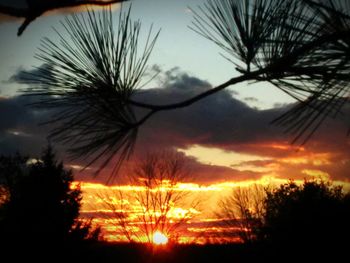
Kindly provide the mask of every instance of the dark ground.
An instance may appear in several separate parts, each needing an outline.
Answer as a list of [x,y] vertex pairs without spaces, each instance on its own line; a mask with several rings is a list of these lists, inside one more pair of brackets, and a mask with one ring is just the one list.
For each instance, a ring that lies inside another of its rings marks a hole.
[[[250,262],[255,261],[257,253],[252,253],[252,250],[243,245],[238,244],[222,245],[180,245],[158,246],[150,246],[139,244],[96,242],[90,243],[88,242],[80,245],[68,245],[60,246],[53,244],[44,244],[38,245],[34,244],[18,245],[17,246],[6,244],[1,246],[0,250],[2,257],[1,262],[85,262],[108,263],[125,262],[129,263],[140,262],[170,263],[193,262]],[[260,258],[259,262],[263,262]]]
[[349,262],[342,256],[338,256],[331,258],[322,256],[322,251],[318,250],[310,245],[309,255],[305,255],[298,253],[292,248],[282,251],[270,249],[268,247],[256,245],[250,246],[239,244],[178,245],[166,246],[156,246],[152,247],[141,244],[128,244],[101,242],[89,242],[77,245],[67,244],[59,246],[54,244],[28,244],[20,246],[13,246],[9,247],[8,244],[2,245],[0,251],[2,256],[0,262],[83,262],[106,263],[112,262],[143,263],[155,262],[153,263],[212,262],[216,263],[225,262],[245,263],[250,262],[311,262]]

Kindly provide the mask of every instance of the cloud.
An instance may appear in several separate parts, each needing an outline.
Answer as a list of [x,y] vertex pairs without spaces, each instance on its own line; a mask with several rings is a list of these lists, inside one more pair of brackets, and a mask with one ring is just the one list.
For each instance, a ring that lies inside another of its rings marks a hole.
[[[229,90],[224,90],[185,108],[158,113],[140,128],[135,150],[135,158],[130,160],[130,168],[136,159],[141,157],[148,152],[171,149],[190,149],[196,145],[210,149],[219,149],[235,156],[254,156],[250,159],[245,157],[231,165],[224,166],[217,163],[203,163],[198,156],[185,155],[194,174],[194,181],[204,183],[257,179],[267,176],[301,179],[311,174],[304,171],[319,171],[318,174],[326,173],[336,180],[349,180],[348,172],[350,168],[350,139],[346,136],[347,126],[344,117],[328,120],[305,146],[290,145],[291,137],[284,134],[283,129],[269,123],[293,105],[281,105],[277,108],[266,110],[260,110],[250,107],[245,103],[234,98]],[[0,111],[5,113],[0,115],[0,131],[1,135],[0,148],[0,153],[18,150],[33,151],[45,146],[49,126],[38,127],[37,123],[49,118],[51,113],[41,110],[34,110],[24,106],[30,101],[30,97],[14,97],[0,100]],[[134,100],[157,104],[164,104],[178,102],[196,95],[213,87],[207,82],[183,72],[178,67],[165,72],[157,67],[156,71],[160,72],[161,78],[161,87],[141,90],[135,94]],[[24,74],[20,69],[10,80],[15,82],[21,80]],[[108,169],[99,177],[93,180],[103,182],[109,173]],[[85,164],[81,160],[68,163],[77,167]],[[350,108],[348,104],[344,109],[344,116],[349,116]],[[68,146],[60,144],[59,150],[63,153]],[[138,117],[147,112],[137,111]],[[92,173],[92,169],[84,172],[84,174]],[[255,157],[263,157],[263,160]]]
[[35,76],[43,76],[41,75],[45,74],[45,76],[49,75],[52,77],[53,73],[52,73],[50,65],[46,63],[45,63],[37,67],[36,67],[30,70],[27,70],[22,67],[18,68],[15,74],[13,74],[7,82],[8,83],[15,83],[19,84],[31,82],[31,79]]
[[0,121],[0,154],[11,154],[17,151],[20,151],[25,154],[32,154],[36,155],[40,152],[41,148],[47,144],[46,137],[48,127],[39,126],[39,123],[49,118],[49,111],[38,111],[31,108],[28,105],[34,101],[31,97],[17,96],[18,97],[4,98],[0,99],[0,110],[1,114]]
[[[238,154],[245,154],[256,155],[271,158],[269,161],[257,161],[253,163],[241,163],[241,166],[246,165],[247,169],[244,173],[241,167],[233,167],[229,170],[222,167],[218,177],[216,172],[212,172],[212,180],[227,178],[227,180],[236,178],[240,180],[264,175],[258,170],[274,171],[272,175],[286,178],[304,178],[303,169],[319,169],[331,175],[333,179],[339,179],[343,180],[349,178],[348,171],[350,167],[350,141],[346,134],[348,126],[344,116],[349,116],[350,112],[349,104],[343,110],[343,117],[327,120],[305,146],[291,145],[293,137],[284,133],[284,128],[269,124],[294,105],[281,105],[277,108],[266,110],[260,110],[250,107],[245,103],[236,99],[230,93],[228,89],[213,95],[186,108],[165,112],[160,112],[140,129],[138,147],[143,149],[164,148],[178,148],[185,149],[197,145],[209,148],[215,148]],[[212,88],[210,84],[206,82],[182,72],[177,71],[166,80],[162,88],[146,90],[136,96],[135,100],[157,104],[164,104],[178,102]],[[204,174],[209,169],[207,164],[205,169],[200,171]],[[261,169],[249,169],[250,165]],[[297,159],[307,161],[303,162],[296,162]]]
[[[249,106],[245,103],[233,97],[229,90],[224,90],[195,103],[188,107],[165,112],[160,112],[147,124],[143,128],[147,129],[149,135],[152,136],[151,129],[162,131],[165,130],[174,135],[179,135],[186,145],[187,141],[191,143],[202,144],[210,146],[223,146],[228,149],[236,149],[237,145],[244,144],[245,150],[251,151],[251,146],[256,147],[255,143],[265,143],[259,147],[271,148],[275,151],[283,152],[284,148],[275,142],[287,144],[293,138],[284,134],[284,128],[270,123],[294,105],[278,105],[279,107],[267,110],[260,110]],[[198,94],[212,88],[210,83],[176,70],[168,73],[162,87],[154,89],[144,90],[135,95],[135,99],[146,103],[163,104],[178,102]],[[346,139],[347,124],[344,118],[350,111],[350,104],[344,108],[343,118],[339,118],[327,120],[316,134],[314,139],[320,140],[319,145],[338,134],[343,140]],[[297,147],[288,147],[296,150]],[[311,145],[316,146],[311,140]]]
[[[49,142],[48,137],[49,131],[55,126],[51,125],[44,125],[42,124],[52,119],[53,110],[38,109],[31,106],[37,100],[29,96],[15,96],[13,97],[0,97],[0,155],[10,155],[19,152],[22,154],[34,157],[38,157]],[[55,149],[59,157],[66,161],[68,161],[66,153],[66,148],[64,145],[54,144]]]
[[[243,102],[236,99],[231,95],[229,90],[218,93],[204,99],[186,108],[173,110],[166,112],[160,112],[143,127],[140,128],[146,136],[152,137],[153,134],[163,134],[166,138],[155,138],[158,143],[162,144],[164,139],[164,143],[169,144],[170,138],[174,139],[174,143],[181,147],[185,147],[190,144],[198,144],[212,146],[226,147],[231,148],[229,144],[234,145],[252,143],[259,141],[265,141],[272,138],[284,141],[281,129],[268,124],[283,112],[286,108],[261,111],[250,107]],[[178,102],[212,88],[209,83],[184,73],[181,73],[166,80],[162,88],[144,90],[135,96],[135,100],[157,104],[164,104]]]

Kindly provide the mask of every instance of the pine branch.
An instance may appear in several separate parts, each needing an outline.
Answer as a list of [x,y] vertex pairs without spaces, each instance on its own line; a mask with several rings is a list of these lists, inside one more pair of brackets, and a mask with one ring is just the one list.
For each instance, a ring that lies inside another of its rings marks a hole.
[[86,5],[106,6],[127,1],[129,0],[110,0],[108,1],[90,0],[77,1],[73,0],[57,0],[53,1],[37,0],[32,2],[27,1],[28,3],[28,8],[19,8],[0,5],[0,13],[15,17],[25,18],[24,22],[21,25],[18,30],[17,35],[21,36],[25,29],[35,20],[46,12],[64,8],[74,7]]

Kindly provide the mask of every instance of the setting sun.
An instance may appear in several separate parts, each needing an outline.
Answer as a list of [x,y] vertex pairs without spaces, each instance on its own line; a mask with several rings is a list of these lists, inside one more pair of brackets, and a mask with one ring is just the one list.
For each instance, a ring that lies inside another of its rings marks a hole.
[[157,245],[164,245],[168,243],[168,237],[162,233],[157,231],[153,235],[153,243]]

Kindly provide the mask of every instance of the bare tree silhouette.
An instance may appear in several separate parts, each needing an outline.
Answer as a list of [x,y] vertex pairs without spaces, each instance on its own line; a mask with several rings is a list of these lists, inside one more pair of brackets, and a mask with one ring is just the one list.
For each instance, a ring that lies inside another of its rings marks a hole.
[[[112,218],[116,220],[116,226],[121,229],[122,234],[129,242],[145,242],[152,243],[154,233],[159,232],[167,236],[170,241],[177,241],[181,233],[181,229],[189,220],[194,218],[199,206],[200,200],[190,200],[186,191],[178,187],[178,184],[189,178],[189,171],[182,156],[172,152],[157,153],[150,154],[136,166],[134,173],[129,176],[130,184],[139,188],[124,193],[122,190],[112,193],[103,193],[99,196],[105,204],[106,209],[112,211]],[[181,213],[175,213],[178,208],[182,208]]]
[[217,217],[223,220],[224,227],[239,227],[238,235],[244,243],[250,243],[256,240],[256,229],[261,227],[264,213],[265,212],[264,201],[266,197],[266,187],[255,184],[249,187],[238,187],[233,189],[230,195],[219,201],[218,205],[218,209],[216,212]]
[[[42,107],[57,108],[62,109],[53,121],[61,124],[60,128],[53,131],[52,136],[58,140],[72,145],[71,151],[77,157],[86,157],[93,154],[92,162],[100,158],[104,160],[101,169],[118,153],[119,157],[116,168],[129,156],[135,142],[138,128],[157,112],[172,110],[186,107],[233,85],[243,82],[268,82],[290,95],[300,103],[273,122],[285,126],[287,132],[294,136],[294,143],[304,144],[314,133],[327,117],[339,115],[343,106],[348,103],[350,72],[350,31],[349,2],[342,0],[333,1],[287,0],[207,0],[204,5],[192,10],[194,20],[191,28],[220,47],[225,53],[224,57],[233,63],[239,76],[234,77],[220,85],[186,100],[166,105],[150,104],[135,100],[134,96],[137,92],[147,66],[147,62],[158,35],[148,41],[141,55],[138,46],[140,22],[132,24],[129,13],[120,16],[116,35],[112,23],[112,15],[110,10],[101,15],[91,12],[86,17],[74,15],[65,20],[66,35],[59,34],[60,42],[44,39],[38,57],[49,66],[39,74],[29,76],[24,82],[36,85],[26,93],[42,98],[38,104]],[[143,115],[134,116],[135,109],[141,110]]]
[[58,9],[72,7],[87,5],[105,6],[126,1],[128,0],[110,0],[106,1],[102,0],[56,0],[52,1],[42,0],[26,0],[27,8],[19,8],[0,4],[0,13],[15,17],[23,18],[25,19],[21,26],[19,27],[17,35],[20,36],[28,26],[32,22],[36,19],[41,16],[46,12]]

